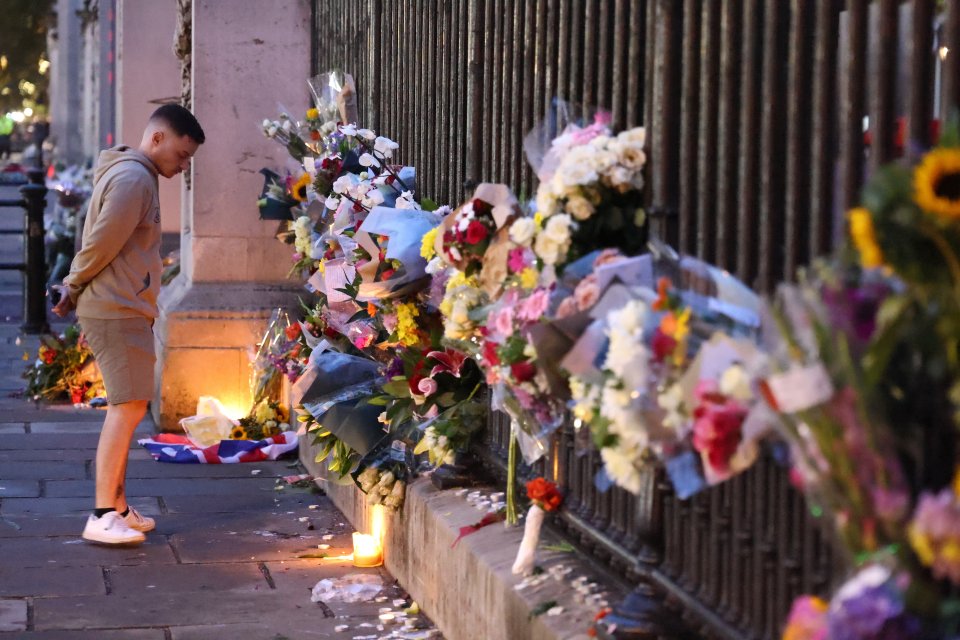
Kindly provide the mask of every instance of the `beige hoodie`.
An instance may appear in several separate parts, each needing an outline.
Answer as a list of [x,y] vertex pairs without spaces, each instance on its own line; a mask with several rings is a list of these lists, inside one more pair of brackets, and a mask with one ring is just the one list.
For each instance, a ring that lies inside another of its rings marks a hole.
[[94,186],[82,235],[82,247],[73,260],[70,272],[64,281],[81,317],[108,319],[139,317],[155,318],[158,314],[156,302],[159,290],[162,265],[160,253],[161,233],[157,170],[148,157],[138,150],[127,146],[119,146],[101,152],[94,178]]

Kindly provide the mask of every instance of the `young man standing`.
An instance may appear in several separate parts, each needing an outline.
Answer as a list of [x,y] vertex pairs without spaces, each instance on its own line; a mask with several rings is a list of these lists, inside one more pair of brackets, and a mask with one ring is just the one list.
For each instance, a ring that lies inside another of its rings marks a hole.
[[88,519],[82,535],[86,540],[103,544],[136,544],[145,540],[144,532],[154,529],[155,522],[128,505],[124,486],[129,446],[135,429],[146,414],[148,402],[153,397],[155,356],[152,326],[158,314],[157,302],[162,264],[160,252],[161,233],[157,175],[170,178],[188,169],[191,158],[206,138],[196,118],[185,108],[171,104],[156,109],[148,122],[138,149],[122,145],[101,152],[94,178],[94,187],[82,235],[82,247],[73,260],[70,272],[58,289],[62,297],[52,310],[61,317],[76,309],[79,322],[102,373],[109,404],[97,449],[95,511]]

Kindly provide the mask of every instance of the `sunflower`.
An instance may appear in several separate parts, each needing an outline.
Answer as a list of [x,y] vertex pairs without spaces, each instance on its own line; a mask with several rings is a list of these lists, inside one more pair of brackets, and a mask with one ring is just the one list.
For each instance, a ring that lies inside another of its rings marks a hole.
[[230,438],[234,440],[244,440],[248,438],[247,433],[243,426],[238,425],[233,428],[230,433]]
[[860,255],[861,265],[867,269],[876,268],[883,265],[883,254],[877,242],[876,233],[869,210],[859,207],[849,211],[847,216],[851,238]]
[[291,187],[291,196],[300,202],[305,202],[307,199],[307,189],[311,183],[311,179],[309,173],[304,173]]
[[917,205],[926,211],[949,219],[960,219],[960,149],[941,148],[927,153],[914,171],[914,198]]

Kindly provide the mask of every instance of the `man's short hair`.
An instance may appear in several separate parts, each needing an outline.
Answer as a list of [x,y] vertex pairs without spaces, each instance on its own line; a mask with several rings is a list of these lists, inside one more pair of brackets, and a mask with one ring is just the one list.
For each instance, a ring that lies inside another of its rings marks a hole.
[[160,121],[165,123],[179,136],[188,136],[199,144],[205,143],[205,135],[199,123],[193,114],[187,109],[178,104],[167,104],[156,109],[150,117],[150,121]]

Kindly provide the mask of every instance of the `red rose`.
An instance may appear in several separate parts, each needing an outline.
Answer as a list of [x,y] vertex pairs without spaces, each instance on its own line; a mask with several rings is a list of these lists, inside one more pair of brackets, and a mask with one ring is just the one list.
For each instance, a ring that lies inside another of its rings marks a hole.
[[387,280],[394,275],[396,270],[394,269],[385,269],[381,274],[381,278],[383,281]]
[[536,373],[536,367],[528,361],[523,361],[510,365],[512,376],[519,382],[525,382],[531,380]]
[[470,244],[478,244],[487,238],[488,234],[487,228],[477,220],[472,220],[468,226],[466,233],[466,241]]
[[528,498],[539,506],[545,511],[552,511],[559,508],[562,502],[562,498],[555,484],[546,480],[542,477],[538,477],[526,484]]
[[285,334],[288,340],[295,340],[300,333],[300,326],[297,324],[292,324],[287,326],[285,330]]
[[483,347],[483,357],[487,364],[491,366],[497,366],[501,363],[497,351],[497,344],[492,342],[484,342]]
[[677,341],[663,332],[659,328],[655,331],[651,345],[653,350],[655,361],[661,362],[674,351],[677,345]]

